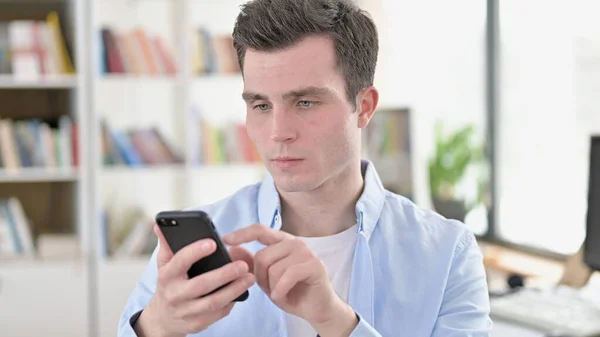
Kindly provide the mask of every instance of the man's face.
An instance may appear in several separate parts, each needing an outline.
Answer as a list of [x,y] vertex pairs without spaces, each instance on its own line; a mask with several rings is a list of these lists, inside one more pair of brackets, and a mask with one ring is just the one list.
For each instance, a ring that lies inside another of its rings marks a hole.
[[289,48],[272,52],[261,52],[254,50],[247,50],[244,63],[244,99],[247,105],[246,123],[249,136],[254,143],[261,157],[279,189],[289,192],[309,191],[319,187],[330,178],[343,171],[359,157],[360,143],[357,115],[347,99],[345,81],[337,68],[333,42],[327,37],[309,37]]

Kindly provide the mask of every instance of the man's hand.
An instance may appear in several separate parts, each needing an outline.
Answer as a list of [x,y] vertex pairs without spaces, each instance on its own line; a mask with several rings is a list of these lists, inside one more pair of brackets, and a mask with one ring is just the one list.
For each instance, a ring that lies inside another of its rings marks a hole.
[[[157,257],[158,271],[158,281],[155,294],[147,307],[143,311],[134,327],[137,335],[146,337],[157,336],[183,336],[201,331],[229,314],[235,304],[234,300],[250,287],[255,281],[254,276],[251,272],[252,266],[252,257],[251,253],[240,247],[231,248],[230,253],[234,262],[190,279],[187,274],[188,269],[197,261],[212,254],[217,247],[213,240],[202,240],[186,246],[175,254],[171,251],[160,229],[155,225],[154,230],[159,239],[160,245]],[[229,285],[210,295],[205,295],[230,282]]]
[[285,232],[277,231],[260,224],[255,224],[224,236],[223,240],[227,245],[235,246],[257,240],[267,247],[255,253],[254,262],[254,273],[258,284],[276,305],[283,310],[302,318],[309,322],[322,337],[348,337],[357,325],[357,318],[352,308],[341,300],[335,292],[329,280],[325,266],[322,261],[317,258],[304,242]]

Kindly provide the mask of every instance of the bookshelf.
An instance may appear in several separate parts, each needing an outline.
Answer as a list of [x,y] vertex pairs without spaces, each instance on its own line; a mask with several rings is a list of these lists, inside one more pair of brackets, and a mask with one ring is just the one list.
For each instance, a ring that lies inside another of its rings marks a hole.
[[[86,56],[84,45],[85,2],[77,0],[8,1],[2,0],[0,4],[0,142],[0,324],[5,335],[40,335],[83,336],[88,334],[90,322],[89,298],[90,270],[87,261],[91,247],[87,244],[89,215],[85,197],[88,193],[87,139],[83,135],[87,135]],[[36,324],[31,324],[28,318],[36,317]]]

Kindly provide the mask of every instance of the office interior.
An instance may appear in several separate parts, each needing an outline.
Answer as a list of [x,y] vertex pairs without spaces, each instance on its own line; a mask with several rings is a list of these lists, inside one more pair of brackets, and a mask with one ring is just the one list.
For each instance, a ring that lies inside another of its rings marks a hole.
[[[150,227],[157,212],[201,206],[221,199],[246,185],[260,181],[267,173],[244,130],[245,105],[241,98],[243,83],[231,45],[231,31],[242,0],[0,0],[0,336],[115,337],[120,314],[157,241]],[[548,336],[555,332],[570,336],[600,336],[600,160],[600,41],[599,2],[592,0],[560,1],[472,0],[354,0],[372,15],[380,33],[380,51],[375,83],[380,93],[380,104],[371,125],[363,131],[363,157],[374,162],[386,187],[427,209],[464,222],[479,240],[487,275],[495,337]]]

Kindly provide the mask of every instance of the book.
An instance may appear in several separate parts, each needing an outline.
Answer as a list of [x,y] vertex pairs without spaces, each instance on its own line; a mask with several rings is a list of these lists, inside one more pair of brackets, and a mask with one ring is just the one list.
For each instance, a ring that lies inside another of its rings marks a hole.
[[125,130],[115,129],[109,125],[108,121],[102,120],[101,123],[102,147],[102,162],[107,166],[115,165],[136,166],[146,166],[172,164],[182,164],[184,160],[180,152],[173,147],[165,138],[157,127],[139,128],[133,128]]
[[152,34],[142,27],[137,26],[130,30],[117,30],[108,26],[102,26],[99,31],[100,37],[99,41],[100,58],[99,72],[103,75],[108,74],[123,74],[146,75],[154,76],[159,75],[175,75],[177,72],[177,66],[172,49],[163,37],[155,34]]
[[13,257],[17,256],[24,257],[24,256],[31,257],[36,254],[36,249],[31,228],[31,223],[27,217],[20,201],[16,197],[12,197],[5,199],[0,199],[0,258],[5,257]]
[[228,34],[212,34],[206,27],[198,27],[192,31],[190,44],[190,56],[192,71],[196,74],[235,74],[240,73],[240,70],[235,49],[233,43],[233,38]]
[[194,155],[195,164],[203,164],[207,165],[222,164],[253,164],[260,163],[261,159],[254,145],[248,135],[245,124],[241,123],[232,122],[217,126],[200,117],[196,121],[196,136],[199,146],[193,147],[201,153]]
[[60,19],[57,12],[51,11],[44,20],[16,20],[0,22],[0,73],[13,75],[20,80],[37,80],[47,76],[68,75],[75,72],[69,51],[60,26]]
[[43,168],[51,170],[62,169],[70,169],[77,166],[75,160],[77,146],[73,137],[73,133],[77,123],[71,120],[70,116],[64,115],[59,118],[45,121],[37,119],[18,120],[6,119],[0,119],[0,171],[8,173],[16,173],[25,168]]

